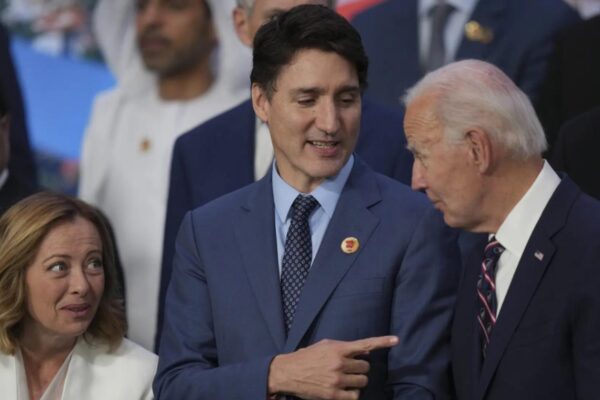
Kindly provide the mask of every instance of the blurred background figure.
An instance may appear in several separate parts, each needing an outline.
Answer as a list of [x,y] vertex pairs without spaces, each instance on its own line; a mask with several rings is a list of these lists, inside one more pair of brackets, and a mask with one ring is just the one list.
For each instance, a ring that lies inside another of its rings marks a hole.
[[598,177],[600,173],[600,157],[598,157],[598,149],[600,149],[600,105],[568,121],[560,130],[552,152],[549,159],[554,168],[567,173],[581,188],[586,193],[600,200],[600,181]]
[[[9,112],[8,103],[5,99],[4,89],[0,93],[0,215],[13,204],[35,191],[35,182],[31,177],[27,178],[19,168],[23,163],[11,163],[11,141],[15,141],[23,146],[28,152],[27,132],[22,131],[17,133],[13,136],[11,127],[12,121],[12,113]],[[6,69],[8,65],[0,63],[0,68]],[[9,75],[1,74],[4,79]],[[14,81],[10,83],[17,85]],[[13,88],[19,89],[15,85]],[[24,137],[17,136],[24,135]]]
[[[0,25],[0,38],[2,46],[0,65],[0,75],[2,79],[2,85],[0,93],[0,215],[9,207],[22,198],[36,191],[36,183],[30,150],[22,112],[22,105],[20,101],[20,93],[10,58],[6,47],[5,32]],[[15,114],[9,111],[8,98],[12,98],[12,103],[18,107]],[[18,145],[11,148],[11,141]],[[16,157],[16,161],[11,162]],[[14,114],[16,118],[12,119]]]
[[[558,35],[553,53],[549,62],[547,74],[542,84],[537,112],[546,133],[550,149],[554,146],[560,127],[570,119],[600,105],[600,15],[596,15],[571,27]],[[600,12],[600,1],[592,0],[580,4],[587,4],[590,8],[582,8],[587,11],[586,17],[592,11]],[[596,5],[595,9],[590,7]]]
[[156,369],[157,357],[125,338],[126,324],[122,301],[118,295],[114,264],[113,245],[101,216],[91,207],[81,201],[58,194],[42,192],[26,198],[9,209],[0,219],[0,383],[3,399],[29,399],[98,400],[102,399],[131,400],[152,399],[151,382]]
[[485,60],[501,68],[535,102],[546,68],[547,59],[551,52],[553,38],[559,30],[579,20],[578,14],[562,0],[547,0],[542,2],[529,0],[387,0],[355,16],[353,22],[361,34],[370,59],[369,86],[367,92],[377,100],[401,108],[400,99],[407,88],[411,86],[427,72],[454,60],[470,58]]
[[241,53],[234,52],[234,34],[229,12],[234,6],[233,0],[183,0],[176,2],[161,0],[141,0],[137,1],[101,0],[95,18],[99,42],[108,63],[117,78],[117,87],[97,97],[89,125],[85,135],[81,158],[80,197],[99,207],[107,216],[114,229],[125,275],[128,310],[135,310],[128,315],[130,337],[147,348],[152,348],[155,331],[159,280],[170,158],[174,141],[178,136],[192,127],[232,106],[247,95],[247,85],[236,84],[236,78],[231,71]]

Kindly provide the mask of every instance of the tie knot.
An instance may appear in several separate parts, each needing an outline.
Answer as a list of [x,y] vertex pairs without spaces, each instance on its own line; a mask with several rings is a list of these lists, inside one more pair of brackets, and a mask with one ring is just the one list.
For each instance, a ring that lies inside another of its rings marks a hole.
[[497,261],[498,259],[505,249],[499,242],[499,241],[494,238],[496,237],[492,237],[488,242],[486,246],[484,251],[486,260],[493,260]]
[[292,205],[292,211],[293,209],[292,218],[294,220],[307,220],[310,214],[319,204],[317,200],[311,195],[306,196],[301,194],[299,194],[294,201]]
[[435,5],[431,7],[430,11],[430,15],[436,23],[445,25],[445,23],[448,17],[454,9],[454,6],[443,1],[438,1]]

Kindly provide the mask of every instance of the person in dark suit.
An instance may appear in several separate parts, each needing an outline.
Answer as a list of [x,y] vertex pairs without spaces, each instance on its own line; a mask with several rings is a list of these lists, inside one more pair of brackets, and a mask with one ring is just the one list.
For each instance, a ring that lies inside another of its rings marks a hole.
[[537,106],[538,115],[544,127],[550,147],[554,146],[561,126],[569,120],[595,107],[600,105],[600,50],[600,15],[577,24],[560,33],[557,38],[554,52],[549,62],[547,74],[541,87],[540,100]]
[[259,29],[254,44],[252,80],[252,103],[257,116],[269,125],[276,161],[263,179],[186,214],[177,240],[173,274],[167,294],[159,366],[153,390],[158,399],[263,399],[283,395],[324,399],[445,399],[448,395],[448,332],[459,269],[459,258],[454,235],[422,194],[412,192],[407,186],[372,171],[354,152],[360,123],[361,89],[366,84],[367,60],[358,34],[344,18],[324,6],[302,5],[282,14]]
[[[157,337],[157,346],[160,341],[160,329],[163,319],[164,300],[171,275],[176,235],[186,212],[262,178],[272,161],[273,153],[268,135],[268,127],[256,119],[250,98],[230,110],[196,127],[179,138],[175,143],[172,156],[162,258]],[[363,98],[360,134],[355,151],[373,170],[410,185],[412,156],[406,149],[406,144],[402,130],[402,114],[396,110],[388,109]],[[234,12],[234,19],[240,41],[250,46],[258,27],[267,21],[268,17],[304,2],[294,1],[255,0],[251,2],[240,1]],[[322,1],[325,6],[333,7],[333,1]]]
[[12,113],[9,112],[8,106],[3,94],[0,92],[0,215],[4,213],[8,208],[21,199],[35,192],[35,187],[12,170],[10,166],[11,152],[11,120]]
[[[455,8],[448,17],[444,32],[446,47],[445,62],[471,58],[485,60],[499,67],[524,91],[535,101],[546,69],[547,60],[551,53],[553,37],[560,29],[579,20],[578,14],[561,0],[534,1],[530,0],[495,0],[455,1],[445,0]],[[423,0],[387,0],[357,15],[352,22],[361,34],[370,60],[369,87],[367,94],[386,104],[397,107],[401,106],[400,98],[406,90],[420,79],[426,71],[429,42],[423,38],[429,35],[429,30],[422,28],[431,24],[429,17],[436,2]]]
[[597,399],[600,388],[600,335],[600,269],[600,202],[586,195],[566,176],[559,176],[541,156],[546,146],[544,132],[526,95],[499,69],[483,61],[466,60],[448,65],[427,75],[408,92],[405,129],[409,146],[415,156],[413,168],[413,188],[425,191],[450,226],[488,234],[489,240],[468,260],[458,293],[452,330],[452,369],[458,400]]
[[[21,91],[12,59],[9,35],[4,26],[0,23],[0,95],[2,99],[2,108],[3,128],[8,137],[4,138],[4,152],[8,150],[10,142],[10,157],[8,157],[8,164],[1,166],[0,171],[5,168],[8,173],[4,187],[0,192],[0,213],[15,202],[36,190],[37,186],[37,175],[32,152],[30,146]],[[10,118],[7,114],[10,109]]]
[[553,167],[568,174],[583,191],[600,200],[600,181],[598,177],[600,173],[600,159],[597,154],[600,147],[600,107],[596,107],[570,120],[560,129],[557,140],[549,160]]

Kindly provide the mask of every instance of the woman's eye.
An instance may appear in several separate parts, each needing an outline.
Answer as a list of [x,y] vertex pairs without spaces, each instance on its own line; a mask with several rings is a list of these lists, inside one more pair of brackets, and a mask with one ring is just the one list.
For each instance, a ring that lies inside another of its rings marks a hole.
[[101,259],[99,259],[95,258],[90,260],[87,265],[89,269],[103,269],[103,263]]
[[51,265],[48,269],[49,271],[58,272],[62,272],[66,271],[67,267],[64,263],[60,262],[61,263],[55,263]]

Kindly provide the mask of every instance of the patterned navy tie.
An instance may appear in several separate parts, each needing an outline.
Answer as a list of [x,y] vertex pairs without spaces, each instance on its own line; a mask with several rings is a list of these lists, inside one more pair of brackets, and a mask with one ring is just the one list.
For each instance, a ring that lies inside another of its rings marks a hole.
[[292,325],[297,304],[299,300],[304,283],[308,275],[312,258],[312,252],[311,235],[308,220],[311,213],[319,204],[317,200],[311,196],[306,196],[299,194],[294,201],[291,208],[292,212],[292,216],[290,226],[287,234],[282,262],[281,283],[281,291],[286,332],[289,332]]
[[489,345],[493,328],[496,322],[497,310],[497,303],[495,279],[497,264],[499,258],[505,249],[493,236],[486,246],[484,251],[485,255],[481,265],[481,269],[477,285],[477,292],[480,308],[477,317],[478,324],[480,328],[481,344],[483,357],[485,358],[488,344]]

